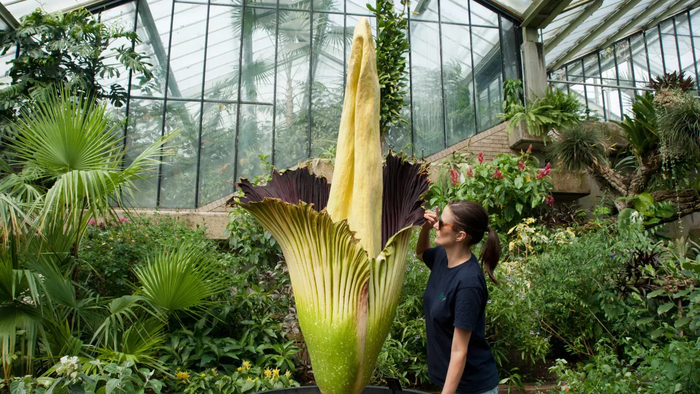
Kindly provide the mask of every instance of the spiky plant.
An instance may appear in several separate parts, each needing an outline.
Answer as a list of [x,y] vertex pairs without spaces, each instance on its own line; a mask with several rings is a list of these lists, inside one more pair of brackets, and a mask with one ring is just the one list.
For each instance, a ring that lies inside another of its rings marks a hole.
[[632,117],[625,114],[623,120],[617,124],[623,129],[625,141],[626,139],[637,156],[641,157],[649,153],[658,149],[659,139],[657,131],[658,125],[656,109],[654,102],[654,96],[651,92],[646,92],[642,95],[637,95],[635,100],[632,105]]
[[558,137],[546,148],[549,155],[557,160],[560,166],[568,170],[576,171],[585,169],[597,162],[605,159],[604,137],[598,124],[589,121],[575,125],[561,132]]
[[681,93],[673,102],[663,106],[658,115],[658,130],[661,143],[661,153],[668,159],[673,159],[696,160],[700,159],[700,103],[697,98],[687,93]]
[[686,78],[684,70],[679,73],[675,71],[671,73],[665,73],[662,75],[652,79],[646,87],[652,88],[657,92],[664,90],[679,90],[683,92],[687,92],[694,89],[694,82],[692,77],[688,76]]

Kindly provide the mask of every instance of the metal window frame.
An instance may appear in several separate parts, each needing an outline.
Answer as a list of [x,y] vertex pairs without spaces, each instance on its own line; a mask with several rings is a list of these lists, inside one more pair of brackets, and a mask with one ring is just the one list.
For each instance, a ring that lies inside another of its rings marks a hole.
[[[272,107],[272,148],[271,155],[273,164],[278,160],[275,154],[277,146],[277,94],[279,50],[280,39],[279,28],[280,12],[287,11],[308,12],[310,20],[309,65],[307,126],[307,157],[311,156],[312,146],[313,70],[314,40],[314,19],[317,14],[329,14],[342,15],[345,31],[349,16],[371,16],[370,12],[363,14],[348,12],[347,0],[343,2],[343,8],[340,12],[324,10],[315,10],[312,1],[308,10],[295,10],[282,8],[277,0],[274,6],[253,4],[243,1],[239,4],[221,4],[215,0],[200,2],[185,0],[173,0],[170,6],[168,39],[167,44],[158,38],[153,40],[162,43],[164,51],[164,77],[162,97],[152,97],[133,94],[132,88],[134,75],[130,70],[126,109],[127,122],[124,127],[125,145],[129,126],[128,118],[133,110],[130,100],[145,100],[162,103],[163,107],[161,114],[160,135],[164,137],[167,124],[168,105],[172,102],[199,104],[194,207],[180,207],[184,208],[199,208],[201,204],[202,161],[201,162],[204,121],[203,117],[204,109],[208,103],[236,105],[233,163],[234,182],[240,171],[238,164],[241,128],[241,111],[243,105],[259,105]],[[247,8],[273,9],[276,13],[273,96],[272,103],[243,100],[242,81],[243,42],[245,33],[245,16]],[[205,97],[206,87],[207,63],[212,6],[224,6],[242,9],[241,32],[238,51],[238,85],[235,100],[209,99]],[[186,98],[171,90],[175,88],[179,91],[174,77],[171,62],[176,4],[194,4],[207,7],[206,12],[204,47],[200,94],[200,98]],[[507,19],[517,27],[517,21],[507,13],[478,2],[494,13],[498,19],[498,27],[472,24],[472,0],[466,0],[467,14],[463,21],[442,21],[442,4],[438,1],[438,22],[421,22],[438,24],[442,108],[443,146],[448,147],[447,126],[447,109],[445,93],[443,43],[442,24],[465,26],[469,29],[471,84],[472,113],[474,118],[474,132],[465,139],[484,131],[479,128],[479,104],[477,96],[477,79],[475,74],[473,29],[479,27],[498,29],[498,52],[501,68],[499,78],[501,84],[505,80],[504,45],[503,17]],[[409,83],[408,96],[408,116],[411,121],[410,129],[411,149],[413,156],[420,150],[425,153],[426,147],[417,147],[414,124],[413,63],[413,52],[409,49],[407,70]],[[131,2],[135,3],[134,32],[138,29],[143,2],[149,0],[103,0],[92,4],[95,13]],[[158,208],[162,207],[163,190],[164,148],[159,153],[161,161],[158,167],[154,206]],[[519,49],[522,39],[518,28],[508,32],[514,35],[513,39],[515,44],[516,74],[522,76],[522,58]],[[346,82],[347,43],[343,42],[343,86]],[[410,46],[412,29],[411,23],[415,21],[411,16],[410,4],[407,8],[408,29],[407,36]],[[491,96],[496,93],[491,91],[492,80],[488,87]]]

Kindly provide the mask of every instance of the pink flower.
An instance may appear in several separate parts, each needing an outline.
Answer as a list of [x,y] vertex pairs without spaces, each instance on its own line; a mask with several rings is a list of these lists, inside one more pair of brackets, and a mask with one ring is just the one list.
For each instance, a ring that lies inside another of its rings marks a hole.
[[551,195],[549,195],[549,196],[545,198],[544,202],[551,207],[553,206],[554,201],[554,197]]
[[518,165],[518,169],[521,171],[525,169],[525,164],[521,161],[519,161]]
[[453,169],[450,169],[450,174],[453,185],[457,185],[459,182],[460,176],[458,172]]
[[128,223],[129,221],[130,220],[126,217],[122,217],[118,220],[122,223]]
[[526,152],[528,155],[531,154],[532,150],[532,144],[530,144]]
[[87,224],[90,225],[94,225],[96,224],[96,220],[93,218],[94,219],[90,219]]
[[473,170],[471,166],[469,166],[466,171],[465,173],[466,177],[471,178],[473,175]]
[[541,170],[536,177],[538,181],[543,179],[545,175],[544,170]]
[[500,170],[496,168],[493,177],[493,178],[498,179],[504,179],[504,177]]
[[484,159],[484,157],[483,152],[480,152],[477,157],[478,162],[481,164],[483,163]]
[[549,175],[549,174],[551,171],[551,163],[547,163],[544,170],[545,174],[545,175]]
[[102,227],[106,226],[104,225],[106,224],[102,221],[98,221],[100,222],[97,222],[97,226]]

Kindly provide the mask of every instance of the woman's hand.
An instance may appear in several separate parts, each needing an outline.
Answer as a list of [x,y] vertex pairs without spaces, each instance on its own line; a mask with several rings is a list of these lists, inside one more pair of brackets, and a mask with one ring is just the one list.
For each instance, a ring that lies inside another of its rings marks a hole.
[[439,219],[438,216],[439,216],[439,212],[438,207],[435,207],[433,211],[426,210],[424,213],[424,217],[426,221],[423,226],[425,228],[429,229],[434,227],[435,223],[437,223]]

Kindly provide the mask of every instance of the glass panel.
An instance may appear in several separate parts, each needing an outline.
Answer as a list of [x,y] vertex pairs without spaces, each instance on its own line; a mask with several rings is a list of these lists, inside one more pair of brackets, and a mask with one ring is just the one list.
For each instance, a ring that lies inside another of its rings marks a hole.
[[489,26],[498,27],[498,15],[492,11],[472,0],[470,0],[471,18],[471,23],[474,25],[482,25]]
[[633,73],[632,64],[630,56],[630,50],[629,43],[625,40],[626,41],[619,42],[615,45],[617,66],[618,76],[620,86],[634,86]]
[[[577,61],[567,66],[567,72],[568,80],[574,82],[584,82],[583,73],[583,66],[582,61]],[[582,104],[586,105],[585,91],[585,87],[581,84],[576,85],[569,85],[569,90]]]
[[501,18],[501,43],[503,47],[503,63],[505,68],[504,70],[505,78],[516,79],[520,79],[520,68],[519,47],[516,41],[516,25],[506,18]]
[[209,25],[206,69],[205,98],[236,101],[238,97],[239,63],[240,55],[240,24],[242,8],[237,7],[211,6]]
[[673,19],[668,19],[660,24],[663,54],[665,62],[665,71],[669,73],[675,71],[679,71],[679,60],[678,51],[675,38]]
[[[104,55],[105,56],[104,63],[114,68],[112,76],[107,75],[103,78],[99,78],[99,82],[108,92],[115,83],[124,89],[125,96],[128,89],[129,77],[129,73],[126,67],[117,60],[117,49],[123,46],[128,47],[132,46],[131,40],[124,38],[119,38],[111,43]],[[135,2],[131,2],[115,8],[109,9],[100,13],[100,19],[102,23],[108,26],[122,29],[129,32],[134,30],[135,18]],[[152,62],[148,59],[147,62]],[[119,103],[120,106],[124,104]]]
[[279,7],[282,9],[305,10],[310,10],[311,4],[311,0],[279,0]]
[[241,80],[242,87],[241,100],[245,102],[261,102],[272,103],[274,90],[275,32],[277,16],[274,10],[246,8],[244,21],[243,52]]
[[622,98],[622,102],[623,114],[630,116],[632,116],[632,103],[634,102],[635,92],[634,90],[621,89],[620,91]]
[[[144,100],[130,99],[125,155],[125,164],[128,165],[151,144],[161,137],[162,131],[163,102],[159,100]],[[125,197],[125,204],[137,207],[152,208],[156,206],[156,195],[158,174],[156,169],[151,173],[142,179],[136,180],[134,183],[135,189],[133,199],[127,194]]]
[[139,4],[137,33],[142,42],[135,47],[136,51],[148,55],[153,66],[152,71],[154,75],[154,80],[146,82],[141,78],[132,78],[132,87],[131,94],[150,97],[163,97],[164,94],[168,47],[172,7],[172,0],[142,0]]
[[465,24],[469,24],[469,19],[468,0],[441,0],[441,12],[440,16],[442,22],[448,22]]
[[617,74],[614,51],[614,47],[612,46],[599,52],[602,78],[602,83],[608,85],[617,85],[618,83]]
[[315,14],[314,19],[313,56],[312,60],[313,64],[312,79],[313,83],[311,97],[312,97],[311,130],[312,135],[311,156],[316,157],[324,153],[328,153],[331,148],[335,147],[341,117],[344,91],[344,49],[351,46],[351,36],[345,43],[346,37],[344,30],[344,15],[324,14]]
[[[214,5],[242,5],[243,1],[241,0],[211,0],[211,4]],[[213,13],[211,14],[214,15]],[[213,8],[212,11],[213,12]]]
[[170,97],[197,98],[201,97],[204,57],[204,50],[206,27],[207,6],[180,3],[176,3],[173,23],[172,42],[170,53],[170,69],[168,87]]
[[[322,11],[336,13],[344,13],[344,0],[313,0],[313,11]],[[366,9],[365,14],[370,11],[365,8]]]
[[443,71],[445,106],[445,117],[447,140],[447,146],[453,145],[467,138],[475,133],[473,94],[473,83],[469,40],[463,37],[469,37],[469,27],[456,25],[442,25],[443,51]]
[[[559,80],[565,81],[566,79],[566,67],[563,67],[550,73],[550,79],[558,81]],[[565,91],[568,89],[567,84],[554,82],[550,84],[556,88],[560,90]]]
[[275,143],[275,166],[280,169],[291,167],[308,157],[309,142],[308,138],[309,80],[309,66],[310,58],[309,54],[310,34],[310,14],[306,12],[290,11],[280,11],[277,77]]
[[400,113],[402,118],[407,122],[399,122],[398,124],[391,126],[388,133],[384,144],[385,150],[392,149],[393,152],[402,152],[408,155],[412,155],[414,154],[411,135],[411,110],[409,90],[407,87],[404,97],[404,105]]
[[273,9],[277,7],[277,0],[245,0],[245,2],[246,6],[253,7],[269,8]]
[[502,110],[502,68],[501,63],[499,34],[498,29],[473,27],[472,34],[475,79],[476,81],[477,109],[478,131],[482,131],[491,127],[500,122],[497,116]]
[[621,119],[620,115],[621,111],[620,94],[618,89],[603,88],[603,92],[605,101],[607,120],[619,121]]
[[695,75],[695,66],[693,56],[693,49],[691,40],[689,23],[687,14],[681,14],[676,17],[676,29],[680,54],[681,69],[685,72],[685,75],[690,76]]
[[420,0],[412,3],[411,12],[412,10],[411,20],[432,21],[438,22],[438,0]]
[[644,43],[644,38],[643,33],[630,37],[634,70],[634,77],[636,82],[636,86],[645,87],[649,80],[649,74],[646,51]]
[[434,23],[411,22],[410,26],[411,42],[411,56],[413,79],[413,125],[416,156],[423,158],[445,148],[443,128],[443,109],[442,102],[439,42],[438,25]]
[[[367,1],[359,0],[345,0],[346,12],[348,13],[364,15],[372,15],[371,11],[366,8]],[[401,7],[398,1],[394,6]]]
[[696,67],[696,71],[698,71],[696,82],[700,84],[700,10],[691,10],[690,13],[690,23],[692,31],[692,36],[693,48],[695,53]]
[[179,135],[165,145],[164,150],[166,154],[163,160],[160,200],[159,207],[164,208],[195,208],[196,170],[200,119],[199,121],[200,102],[168,102],[165,126],[166,134],[179,129]]
[[652,77],[662,75],[664,74],[664,67],[663,63],[658,31],[656,28],[645,31],[645,38],[647,43],[648,61],[649,59],[650,70]]
[[230,194],[234,191],[235,173],[235,147],[237,118],[236,113],[236,105],[231,104],[205,103],[204,108],[204,117],[202,131],[202,140],[199,175],[199,198],[198,205],[202,206]]
[[242,178],[251,179],[263,173],[260,156],[267,156],[267,160],[271,160],[272,144],[272,135],[273,107],[260,105],[241,105],[241,110],[240,119],[241,123],[238,137],[237,158],[236,180]]
[[[591,84],[600,84],[601,82],[597,53],[584,57],[584,66],[585,82]],[[604,114],[602,88],[598,86],[594,86],[586,85],[587,107],[590,110],[600,114]]]

